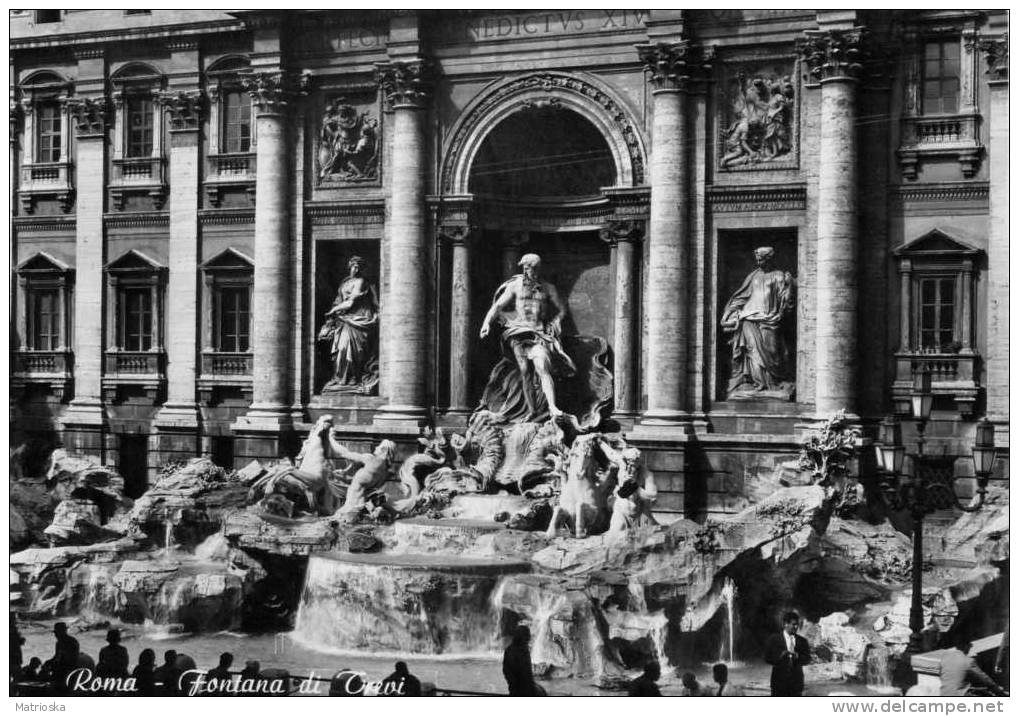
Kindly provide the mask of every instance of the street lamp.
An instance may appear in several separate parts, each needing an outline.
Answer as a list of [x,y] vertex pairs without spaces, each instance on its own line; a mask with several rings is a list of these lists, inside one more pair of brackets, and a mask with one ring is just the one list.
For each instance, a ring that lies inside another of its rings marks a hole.
[[994,442],[994,426],[984,418],[977,425],[975,442],[972,452],[978,497],[967,505],[961,503],[954,489],[956,477],[954,469],[955,456],[924,454],[925,430],[933,405],[933,397],[929,367],[925,366],[914,377],[910,403],[917,430],[917,450],[909,455],[912,466],[912,475],[903,470],[906,449],[902,443],[900,424],[891,416],[882,421],[875,449],[879,473],[879,484],[886,503],[895,511],[909,510],[912,520],[912,541],[913,547],[911,604],[909,622],[911,632],[908,653],[918,653],[922,647],[923,611],[922,607],[923,521],[926,516],[938,510],[955,507],[965,512],[976,512],[984,505],[987,487],[996,457]]

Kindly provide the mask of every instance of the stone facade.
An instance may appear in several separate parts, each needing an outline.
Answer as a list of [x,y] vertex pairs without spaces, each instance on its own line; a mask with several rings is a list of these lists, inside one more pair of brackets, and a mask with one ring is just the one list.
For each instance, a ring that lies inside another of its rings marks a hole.
[[[933,366],[936,403],[928,443],[967,456],[977,418],[993,419],[1005,457],[1008,443],[1008,132],[1007,13],[998,11],[600,10],[489,13],[478,11],[59,11],[11,11],[11,161],[14,263],[11,415],[16,430],[111,462],[150,481],[166,461],[202,455],[233,465],[292,452],[314,419],[332,413],[352,448],[392,437],[409,452],[422,425],[464,426],[500,353],[494,342],[477,339],[485,305],[525,252],[543,255],[545,275],[565,294],[569,331],[605,337],[612,353],[615,421],[642,450],[660,488],[659,509],[676,517],[738,512],[791,475],[803,429],[842,408],[869,430],[885,413],[902,412],[911,375],[923,362]],[[719,322],[725,302],[753,268],[753,248],[772,246],[777,264],[795,279],[795,302],[784,328],[795,355],[790,398],[727,399],[731,351]],[[319,333],[351,256],[364,257],[379,300],[378,390],[322,393],[334,369]]]

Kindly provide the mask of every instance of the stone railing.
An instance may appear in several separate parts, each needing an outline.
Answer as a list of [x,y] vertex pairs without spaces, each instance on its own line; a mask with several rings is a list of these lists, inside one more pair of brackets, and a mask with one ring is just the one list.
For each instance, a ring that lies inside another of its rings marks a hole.
[[38,385],[47,386],[63,403],[70,398],[73,381],[73,354],[69,351],[40,351],[25,350],[16,352],[13,356],[14,369],[11,376],[11,387],[16,391],[21,390],[30,385]]
[[163,184],[163,162],[161,157],[134,157],[132,158],[121,158],[113,160],[113,171],[112,184]]
[[107,401],[112,402],[118,397],[118,391],[122,388],[131,387],[142,390],[148,399],[154,403],[158,402],[166,383],[165,368],[165,353],[161,351],[125,351],[113,349],[106,352],[102,382],[103,393]]
[[70,162],[28,163],[21,168],[18,191],[22,213],[27,214],[33,214],[35,206],[35,200],[41,196],[54,196],[59,202],[62,210],[66,212],[70,210],[72,203],[72,191],[71,172],[72,166]]
[[254,175],[256,171],[256,155],[252,152],[232,153],[210,154],[207,159],[207,167],[208,179],[213,180],[218,177],[233,177]]
[[207,172],[204,181],[204,187],[209,205],[218,208],[222,205],[224,193],[232,190],[245,193],[249,204],[253,206],[255,191],[256,155],[252,152],[244,153],[228,153],[212,154],[207,157]]
[[110,351],[106,355],[106,374],[129,375],[157,375],[161,373],[163,353],[159,352]]
[[981,117],[977,114],[961,114],[924,117],[920,116],[904,118],[902,126],[902,143],[897,153],[901,170],[905,178],[912,180],[917,179],[919,163],[924,156],[955,156],[964,177],[969,178],[975,174],[979,166],[982,148],[978,134],[978,124]]
[[954,353],[912,351],[896,354],[896,374],[893,393],[897,413],[905,414],[909,412],[909,401],[912,390],[914,376],[925,369],[930,371],[933,394],[937,396],[949,396],[953,398],[960,413],[965,416],[971,415],[978,395],[982,390],[977,381],[980,356],[973,351]]
[[202,374],[213,376],[251,376],[253,367],[253,353],[202,353]]
[[67,351],[21,351],[16,354],[15,371],[29,376],[34,375],[69,375],[71,370],[71,354]]

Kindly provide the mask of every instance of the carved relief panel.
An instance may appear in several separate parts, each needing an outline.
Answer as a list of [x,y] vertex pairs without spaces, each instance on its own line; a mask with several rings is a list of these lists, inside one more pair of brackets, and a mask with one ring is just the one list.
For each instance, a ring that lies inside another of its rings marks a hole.
[[799,149],[799,105],[796,61],[792,56],[732,62],[722,66],[717,99],[718,113],[717,164],[719,171],[736,171],[797,168]]
[[356,184],[380,184],[381,136],[382,128],[377,93],[373,90],[355,93],[329,95],[324,98],[322,112],[315,127],[315,182],[318,187],[327,188]]

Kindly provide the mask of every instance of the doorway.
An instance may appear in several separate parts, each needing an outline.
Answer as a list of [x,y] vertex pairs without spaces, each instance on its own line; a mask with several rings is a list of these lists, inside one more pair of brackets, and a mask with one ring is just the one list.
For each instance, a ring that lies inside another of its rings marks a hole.
[[126,496],[133,499],[139,497],[146,492],[148,485],[148,435],[119,435],[119,457],[118,470],[124,481],[124,491]]

